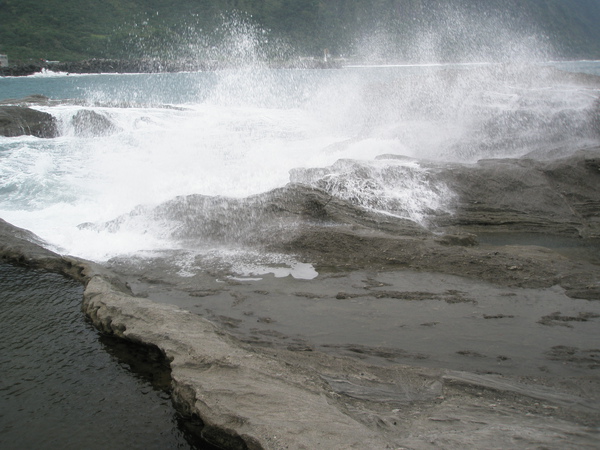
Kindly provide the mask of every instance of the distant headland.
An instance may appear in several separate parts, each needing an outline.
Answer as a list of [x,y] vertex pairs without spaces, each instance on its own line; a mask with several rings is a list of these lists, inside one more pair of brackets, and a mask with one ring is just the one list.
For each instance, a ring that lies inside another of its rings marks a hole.
[[[234,62],[211,60],[200,61],[184,60],[165,60],[152,58],[146,59],[98,59],[94,58],[80,61],[67,61],[63,62],[49,61],[30,62],[0,67],[0,76],[27,76],[47,70],[54,72],[81,74],[114,73],[161,73],[211,71],[229,69],[237,66]],[[285,61],[267,62],[263,64],[269,68],[294,69],[332,69],[341,67],[341,62],[336,60],[327,60],[315,58],[300,58],[293,60]]]

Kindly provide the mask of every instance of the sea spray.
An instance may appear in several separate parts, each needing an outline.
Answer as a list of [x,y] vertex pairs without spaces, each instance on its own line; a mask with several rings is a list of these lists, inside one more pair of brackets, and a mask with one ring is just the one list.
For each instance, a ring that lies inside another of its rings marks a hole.
[[444,183],[438,180],[416,161],[391,155],[383,155],[372,161],[340,160],[330,167],[315,169],[298,169],[291,172],[291,181],[301,182],[321,189],[335,197],[343,199],[359,207],[397,216],[414,221],[424,226],[428,225],[427,220],[430,215],[442,212],[449,213],[454,194]]
[[[39,234],[66,252],[95,259],[104,259],[121,252],[174,246],[145,232],[144,226],[120,236],[97,235],[75,228],[82,223],[102,223],[133,210],[138,205],[155,205],[181,195],[196,194],[242,198],[269,191],[290,182],[290,169],[330,168],[328,190],[363,207],[373,207],[426,223],[427,211],[447,208],[445,189],[425,181],[408,190],[405,184],[395,182],[383,189],[369,190],[364,186],[381,181],[355,178],[335,163],[339,160],[354,160],[368,168],[379,155],[401,155],[426,160],[467,163],[483,158],[517,157],[530,154],[539,159],[567,155],[574,149],[597,142],[595,119],[597,91],[550,68],[535,68],[506,65],[444,66],[344,69],[336,71],[286,71],[259,69],[251,77],[245,69],[239,72],[81,77],[64,81],[83,80],[94,98],[87,105],[69,104],[38,108],[58,116],[64,135],[51,141],[25,137],[2,139],[2,161],[3,217]],[[114,132],[103,136],[77,135],[72,120],[82,110],[90,110],[109,119],[115,126]],[[169,80],[206,90],[198,102],[154,106],[157,91],[163,98],[173,93]],[[144,85],[155,83],[154,91],[148,92],[151,105],[145,105],[145,98],[137,97],[135,104],[106,107],[107,102],[117,105],[121,95],[111,85],[122,85],[123,79],[130,83]],[[399,199],[438,199],[400,210]],[[387,172],[399,162],[379,160],[377,173]],[[406,180],[419,178],[418,172],[406,173]],[[266,82],[260,87],[255,82],[259,76]]]
[[[476,20],[466,13],[451,12],[443,29],[426,28],[414,38],[414,60],[428,63],[379,67],[363,66],[331,70],[285,70],[268,68],[274,54],[285,55],[286,47],[273,42],[266,31],[239,20],[221,26],[221,44],[209,46],[201,35],[186,35],[186,52],[196,52],[199,58],[229,58],[230,65],[225,71],[189,73],[39,77],[10,81],[16,92],[37,91],[57,98],[74,99],[59,106],[35,106],[58,117],[63,135],[55,139],[1,138],[2,176],[0,210],[4,219],[38,233],[59,251],[101,261],[117,255],[180,249],[182,233],[173,233],[172,216],[156,216],[151,212],[179,197],[195,195],[241,200],[266,193],[294,181],[316,187],[359,208],[409,219],[427,227],[429,215],[450,214],[455,193],[429,174],[425,165],[402,157],[441,163],[473,163],[480,159],[514,157],[554,158],[598,142],[598,88],[546,65],[523,64],[542,58],[550,52],[536,31],[512,34],[510,25],[500,27],[494,52],[477,40],[497,19]],[[473,30],[478,37],[466,40],[461,64],[442,64],[446,39],[456,40]],[[76,128],[76,116],[90,112],[103,117],[113,125],[106,133]],[[371,49],[389,44],[381,33],[369,43]],[[231,247],[239,245],[240,232],[229,235]],[[210,239],[202,245],[200,232],[195,245],[206,250]],[[227,216],[230,228],[237,224],[235,217]],[[107,226],[125,217],[119,227]],[[197,225],[188,219],[189,232]]]
[[365,24],[353,38],[350,54],[361,64],[423,64],[472,63],[538,62],[547,60],[556,54],[552,40],[548,37],[542,24],[538,22],[538,18],[525,14],[520,6],[497,8],[493,5],[464,2],[460,5],[455,2],[433,1],[426,5],[421,2],[417,5],[399,7],[395,13],[388,17],[380,18],[374,22]]

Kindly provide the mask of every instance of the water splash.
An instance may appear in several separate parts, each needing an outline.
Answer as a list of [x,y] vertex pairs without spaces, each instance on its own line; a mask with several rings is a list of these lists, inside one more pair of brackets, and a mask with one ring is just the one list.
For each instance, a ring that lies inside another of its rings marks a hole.
[[[305,183],[358,207],[392,214],[427,226],[428,215],[448,211],[455,195],[415,160],[468,163],[484,158],[522,157],[549,158],[566,155],[582,147],[598,144],[599,87],[549,67],[514,62],[542,57],[550,52],[539,33],[497,27],[497,47],[486,45],[481,34],[493,28],[497,19],[473,17],[461,12],[447,12],[445,29],[423,28],[410,46],[415,60],[428,61],[427,65],[399,65],[395,67],[353,67],[332,71],[270,69],[267,64],[276,55],[287,55],[288,48],[273,41],[269,33],[242,19],[223,23],[219,45],[194,30],[164,50],[178,56],[229,62],[228,69],[211,72],[117,76],[61,77],[71,93],[85,97],[83,102],[38,108],[58,116],[63,136],[47,141],[27,137],[0,141],[2,169],[1,192],[6,194],[0,203],[3,218],[38,233],[64,252],[101,260],[123,253],[180,248],[182,236],[196,232],[198,240],[204,235],[191,214],[182,233],[169,215],[155,216],[151,211],[179,196],[198,195],[242,200],[284,186],[291,181]],[[111,121],[110,132],[78,128],[73,119],[82,111],[91,111]],[[389,56],[390,41],[381,29],[364,48],[376,60]],[[448,56],[444,45],[463,41],[459,54],[466,64],[439,63]],[[120,217],[129,217],[119,228],[102,226]],[[237,218],[226,217],[231,228],[244,221],[244,213]],[[61,81],[42,77],[25,80],[30,82]],[[239,237],[232,229],[232,242]]]
[[426,227],[429,216],[441,212],[450,212],[449,207],[455,196],[446,185],[438,180],[416,161],[390,155],[380,157],[373,161],[339,160],[333,165],[327,168],[298,170],[292,171],[291,178],[292,182],[301,182],[321,189],[335,197],[343,199],[354,205],[411,220]]
[[320,92],[307,103],[324,127],[342,135],[353,135],[355,140],[382,139],[395,142],[397,149],[393,152],[413,157],[445,161],[470,162],[483,158],[517,157],[534,152],[540,158],[550,155],[555,156],[560,149],[568,153],[567,143],[571,148],[593,145],[598,139],[597,115],[599,87],[545,66],[514,64],[469,64],[376,68],[362,67],[335,87],[334,82],[324,84]]
[[428,11],[406,11],[406,15],[397,15],[377,23],[371,28],[364,30],[355,40],[353,52],[358,60],[369,64],[397,62],[418,64],[496,62],[530,62],[547,60],[556,53],[550,40],[534,18],[524,15],[518,16],[508,9],[492,9],[487,5],[457,5],[450,2],[435,2],[427,6]]
[[177,62],[183,67],[215,69],[238,69],[244,67],[267,67],[268,61],[281,60],[289,56],[292,50],[288,45],[257,24],[250,15],[238,10],[230,10],[212,18],[210,27],[202,28],[200,24],[204,22],[203,18],[196,14],[183,18],[174,26],[167,25],[160,16],[141,16],[124,26],[126,36],[125,40],[127,51],[130,55],[152,60]]

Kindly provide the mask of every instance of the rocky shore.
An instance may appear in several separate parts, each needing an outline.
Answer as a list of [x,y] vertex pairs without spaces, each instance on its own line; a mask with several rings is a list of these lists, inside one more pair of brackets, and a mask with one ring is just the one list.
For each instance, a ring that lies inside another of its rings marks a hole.
[[[122,73],[165,73],[190,71],[194,72],[201,71],[211,71],[227,69],[235,67],[235,63],[228,61],[220,61],[212,60],[204,61],[190,60],[178,61],[155,59],[90,59],[81,61],[50,62],[44,61],[13,65],[6,67],[0,67],[0,76],[29,76],[43,71],[62,72],[77,74]],[[299,59],[282,62],[276,62],[265,64],[270,68],[299,69],[327,69],[340,68],[340,63],[333,61],[324,61],[320,59]]]
[[[312,264],[319,275],[308,282],[266,277],[261,281],[239,279],[226,266],[203,263],[204,272],[182,279],[167,256],[143,261],[114,260],[103,266],[47,251],[33,234],[0,222],[0,254],[3,260],[40,269],[61,272],[85,284],[83,311],[101,331],[133,342],[158,348],[171,368],[173,400],[183,414],[201,419],[203,438],[225,449],[348,448],[593,448],[597,443],[597,428],[600,423],[600,355],[596,346],[554,345],[541,355],[503,353],[496,355],[474,347],[451,349],[449,342],[431,342],[428,352],[413,353],[394,347],[355,341],[326,346],[308,331],[311,321],[328,317],[330,330],[359,301],[366,312],[374,301],[385,315],[390,304],[418,305],[445,304],[442,315],[425,308],[431,320],[420,319],[419,307],[394,334],[403,333],[406,345],[424,330],[441,330],[446,321],[468,334],[478,322],[492,333],[507,321],[524,320],[516,329],[536,328],[527,340],[546,342],[545,331],[596,324],[599,316],[600,274],[593,250],[584,257],[568,255],[546,246],[481,244],[482,231],[501,236],[526,232],[576,239],[596,249],[599,234],[600,148],[583,150],[572,157],[552,161],[510,160],[483,161],[475,165],[431,168],[456,189],[464,189],[453,216],[434,217],[435,233],[406,220],[371,213],[329,196],[324,190],[294,185],[244,201],[191,196],[174,200],[147,212],[157,218],[166,213],[174,220],[198,222],[181,239],[194,240],[194,230],[217,241],[235,236],[240,246],[287,253]],[[528,324],[524,305],[537,292],[547,303],[569,309],[577,303],[579,314],[551,311]],[[435,346],[450,354],[445,366]],[[132,218],[122,217],[113,224],[116,228]],[[475,346],[485,335],[466,340]],[[299,315],[289,321],[289,308]],[[315,307],[324,309],[321,313],[309,315]],[[529,356],[534,360],[532,367],[525,367]],[[474,367],[465,372],[452,367]]]
[[596,441],[595,427],[599,424],[598,377],[588,376],[585,396],[565,380],[549,380],[477,374],[450,370],[413,367],[398,364],[374,365],[356,358],[340,357],[306,349],[257,346],[242,342],[200,316],[173,306],[134,296],[128,287],[106,269],[88,262],[54,254],[37,245],[34,235],[1,222],[1,253],[3,260],[31,267],[60,272],[80,280],[86,285],[82,309],[100,330],[136,343],[157,347],[171,366],[173,399],[182,413],[203,420],[202,434],[205,439],[225,449],[344,448],[433,448],[442,445],[447,448],[483,447],[528,448],[535,445],[550,448],[592,448]]
[[[574,150],[533,152],[520,158],[484,159],[471,163],[442,163],[410,159],[446,206],[424,212],[421,222],[377,211],[381,187],[369,173],[371,161],[339,160],[336,167],[293,169],[288,186],[243,199],[194,195],[180,196],[158,205],[141,206],[108,222],[79,224],[83,230],[116,231],[143,226],[152,234],[154,224],[169,225],[167,238],[179,244],[179,250],[158,252],[151,257],[119,257],[101,265],[48,250],[41,239],[0,219],[0,256],[5,262],[61,273],[85,285],[82,311],[101,332],[159,350],[171,370],[172,399],[181,413],[202,423],[202,438],[223,449],[347,448],[368,449],[499,448],[597,448],[600,419],[600,330],[600,160],[598,108],[594,108],[551,121],[548,131],[557,134],[576,129],[591,144]],[[0,104],[0,134],[53,137],[53,118],[30,107],[57,104],[45,97],[35,96]],[[97,136],[115,132],[114,124],[101,114],[84,108],[71,118],[75,134]],[[376,208],[366,208],[331,179],[340,172],[361,186],[361,195]],[[400,180],[415,173],[393,162],[406,157],[381,154],[388,179]],[[518,117],[505,113],[499,125],[518,123]],[[224,254],[198,251],[202,247],[236,250]],[[282,263],[271,261],[263,255],[280,255]],[[305,278],[293,272],[298,266],[309,273]],[[277,276],[277,270],[288,268],[287,276]],[[500,126],[492,120],[482,127]]]

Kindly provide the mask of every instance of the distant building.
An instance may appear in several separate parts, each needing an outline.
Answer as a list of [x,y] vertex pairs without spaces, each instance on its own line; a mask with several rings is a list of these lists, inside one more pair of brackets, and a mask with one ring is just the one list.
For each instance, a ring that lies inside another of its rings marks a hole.
[[4,54],[0,54],[0,67],[7,67],[8,65],[8,56]]

